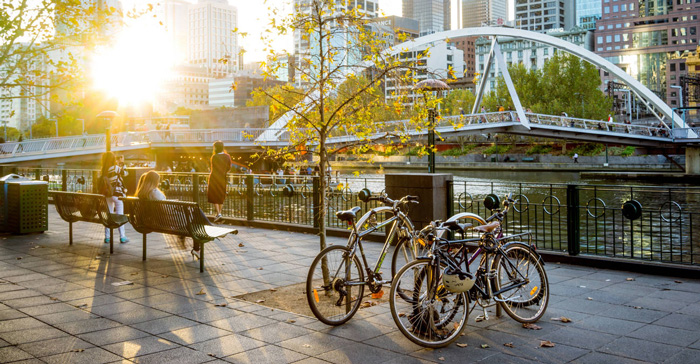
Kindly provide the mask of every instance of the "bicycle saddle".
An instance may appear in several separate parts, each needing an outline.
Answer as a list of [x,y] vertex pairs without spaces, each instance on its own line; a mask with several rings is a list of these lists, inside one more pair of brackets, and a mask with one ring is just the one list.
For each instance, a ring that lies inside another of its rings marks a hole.
[[342,221],[352,222],[356,217],[356,214],[362,209],[358,206],[356,206],[349,210],[341,211],[336,212],[336,217]]
[[500,221],[494,221],[486,225],[476,226],[473,230],[484,233],[488,233],[493,231],[500,225]]
[[443,227],[449,228],[450,230],[457,231],[463,233],[468,229],[473,227],[472,223],[460,224],[455,220],[456,221],[447,221],[443,223]]

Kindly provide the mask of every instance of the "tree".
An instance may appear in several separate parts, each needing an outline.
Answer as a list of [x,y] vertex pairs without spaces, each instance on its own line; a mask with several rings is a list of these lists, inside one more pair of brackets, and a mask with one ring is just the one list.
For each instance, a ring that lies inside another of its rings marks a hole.
[[[308,46],[297,53],[297,59],[293,66],[302,91],[289,87],[261,90],[262,94],[271,99],[283,110],[289,110],[285,116],[277,121],[285,121],[289,134],[289,146],[278,150],[268,149],[266,156],[292,158],[299,149],[315,153],[319,158],[320,215],[316,217],[319,227],[320,249],[326,248],[327,165],[329,157],[342,150],[364,147],[376,140],[378,131],[385,138],[399,135],[398,125],[378,122],[375,114],[377,110],[402,109],[401,98],[390,104],[385,104],[381,86],[387,78],[404,83],[410,80],[412,73],[410,66],[383,52],[389,45],[384,38],[371,31],[363,9],[352,0],[297,0],[292,14],[278,21],[280,9],[271,8],[271,22],[268,31],[270,38],[293,31],[298,39]],[[272,78],[282,64],[274,56],[263,65],[265,75]],[[352,136],[344,145],[329,145],[329,138],[343,135]],[[273,43],[263,37],[263,45]],[[283,91],[279,95],[271,90]],[[301,98],[301,102],[289,102]],[[268,49],[274,55],[274,50]]]
[[[589,119],[602,119],[606,117],[612,101],[600,90],[601,79],[597,68],[591,64],[567,53],[557,52],[553,57],[546,61],[543,69],[528,69],[522,64],[511,65],[508,69],[521,102],[524,108],[530,108],[533,112],[554,115],[559,115],[563,112],[567,112],[568,116]],[[509,109],[515,109],[503,78],[499,76],[497,83],[497,87],[484,97],[483,105],[488,109],[494,111],[500,106]]]
[[[273,122],[283,115],[290,111],[289,107],[285,105],[295,105],[303,99],[304,91],[294,88],[291,84],[285,85],[278,85],[264,90],[260,87],[252,92],[252,98],[246,102],[246,106],[269,106],[269,118],[270,122]],[[275,95],[273,97],[267,95]]]
[[470,114],[473,105],[475,100],[475,96],[470,90],[462,89],[456,89],[451,91],[445,98],[443,102],[444,105],[443,112],[446,115],[455,115],[460,114],[460,110],[464,111],[465,114]]

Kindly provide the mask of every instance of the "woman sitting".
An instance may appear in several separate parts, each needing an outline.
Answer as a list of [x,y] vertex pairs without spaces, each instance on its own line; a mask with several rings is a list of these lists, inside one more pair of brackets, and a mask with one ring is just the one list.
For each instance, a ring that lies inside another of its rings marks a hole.
[[[136,196],[140,199],[153,201],[154,200],[166,200],[166,197],[162,191],[158,188],[160,181],[160,175],[155,171],[149,171],[141,176],[137,187]],[[194,241],[191,253],[194,257],[199,258],[198,253],[200,249],[198,242]],[[181,236],[178,236],[178,241],[180,244],[180,248],[185,249],[185,237]]]

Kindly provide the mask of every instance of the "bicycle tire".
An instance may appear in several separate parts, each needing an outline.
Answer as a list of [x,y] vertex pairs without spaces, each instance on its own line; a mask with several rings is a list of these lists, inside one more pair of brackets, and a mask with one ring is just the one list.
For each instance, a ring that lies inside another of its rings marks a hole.
[[[493,266],[495,271],[494,288],[496,292],[510,284],[519,284],[518,279],[525,278],[529,283],[502,293],[497,296],[500,305],[509,316],[520,323],[531,323],[536,322],[544,315],[549,301],[549,288],[547,275],[541,262],[528,246],[519,242],[513,242],[506,245],[502,248],[505,255],[498,254]],[[511,262],[504,263],[504,256]]]
[[[351,266],[347,267],[347,261],[350,250],[343,246],[330,246],[320,252],[311,264],[306,282],[306,295],[309,306],[314,315],[322,322],[328,325],[335,326],[343,324],[352,318],[359,308],[364,292],[364,284],[355,286],[347,286],[343,284],[348,281],[364,283],[364,271],[361,263],[357,256],[352,257]],[[326,258],[326,264],[328,271],[328,280],[324,283],[322,259]],[[334,263],[340,264],[337,268]]]
[[[436,275],[426,272],[439,272],[441,277],[442,267],[435,268],[431,259],[424,258],[415,260],[402,267],[394,278],[390,291],[390,308],[393,320],[403,335],[416,344],[430,348],[439,348],[447,346],[456,340],[462,332],[467,322],[469,310],[468,298],[465,293],[452,293],[442,288],[429,288],[429,286],[438,286],[439,282],[435,282],[428,277]],[[408,287],[413,284],[413,288],[403,293],[413,298],[409,300],[402,299],[398,291],[399,287]],[[461,310],[462,314],[455,323],[454,318],[458,315]],[[429,296],[435,296],[427,301]]]

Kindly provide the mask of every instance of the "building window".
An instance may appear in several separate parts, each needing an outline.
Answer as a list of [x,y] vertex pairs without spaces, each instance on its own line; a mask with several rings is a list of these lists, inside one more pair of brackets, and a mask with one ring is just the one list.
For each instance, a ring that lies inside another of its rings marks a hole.
[[604,9],[604,14],[609,14],[610,12],[610,8],[609,6],[605,6]]
[[597,43],[599,44],[603,43],[603,38],[602,36],[598,36],[597,39]]

